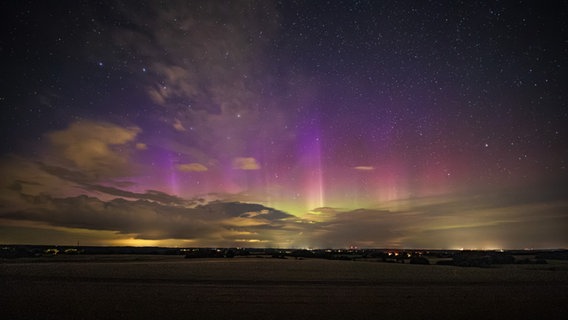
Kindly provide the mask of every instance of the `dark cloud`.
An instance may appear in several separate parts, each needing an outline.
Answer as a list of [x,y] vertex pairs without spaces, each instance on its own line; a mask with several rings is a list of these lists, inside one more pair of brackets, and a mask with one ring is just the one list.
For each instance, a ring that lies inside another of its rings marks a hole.
[[88,182],[92,182],[93,178],[89,176],[80,171],[72,170],[59,166],[47,165],[41,162],[36,162],[39,168],[43,171],[64,180],[81,184],[87,184]]
[[185,205],[189,205],[193,204],[190,201],[184,200],[176,196],[173,196],[160,191],[150,190],[144,193],[138,193],[127,191],[120,189],[99,185],[92,185],[86,184],[82,185],[86,190],[102,192],[110,195],[129,198],[136,199],[149,200],[159,202],[164,204]]
[[272,208],[268,208],[259,204],[248,203],[230,202],[214,201],[204,205],[200,205],[196,208],[212,212],[221,212],[233,217],[256,218],[260,218],[268,220],[280,220],[295,217],[292,215]]
[[21,192],[23,188],[22,185],[26,185],[41,186],[41,184],[36,182],[30,181],[18,180],[14,180],[13,183],[6,187],[9,189],[14,191]]
[[[148,191],[142,194],[96,185],[83,184],[82,188],[120,197],[107,201],[83,195],[74,197],[58,198],[45,194],[33,195],[20,193],[19,188],[10,188],[12,205],[1,207],[0,218],[5,220],[45,224],[56,227],[109,231],[142,239],[161,240],[173,239],[188,240],[231,246],[238,242],[259,243],[264,245],[298,247],[344,247],[354,245],[361,247],[475,248],[518,248],[518,244],[532,248],[545,248],[555,243],[566,241],[566,237],[558,238],[568,223],[568,202],[564,199],[535,199],[517,202],[495,201],[494,194],[466,196],[456,198],[436,197],[419,199],[399,205],[399,209],[361,209],[346,211],[329,207],[320,208],[302,218],[260,204],[216,201],[191,207],[180,198],[157,191]],[[16,193],[21,201],[14,200]],[[133,201],[122,198],[138,199]]]
[[[48,195],[40,195],[36,196],[20,194],[21,199],[26,203],[25,209],[17,210],[4,210],[0,214],[0,218],[18,221],[26,221],[43,223],[59,227],[112,231],[123,234],[134,234],[137,238],[157,240],[170,239],[197,239],[203,241],[214,239],[223,239],[227,244],[234,240],[235,236],[241,237],[241,233],[252,233],[256,227],[267,224],[282,222],[293,216],[286,213],[270,208],[255,204],[215,202],[193,208],[164,204],[153,201],[143,200],[131,201],[119,198],[105,202],[94,197],[82,196],[66,198],[55,198]],[[163,198],[165,194],[158,192],[148,192]],[[261,234],[260,237],[270,237],[270,234]]]
[[[46,172],[64,180],[76,183],[78,186],[86,191],[93,192],[100,192],[108,195],[129,198],[155,201],[166,204],[185,205],[191,205],[192,202],[178,197],[170,195],[160,191],[154,190],[148,190],[144,193],[140,193],[132,192],[114,187],[94,184],[91,177],[88,176],[79,171],[70,170],[66,168],[46,165],[42,163],[38,163],[39,167]],[[114,184],[118,186],[133,186],[131,182],[120,181]]]
[[304,231],[310,242],[322,247],[343,247],[354,245],[365,247],[455,248],[520,248],[516,243],[528,248],[547,248],[553,243],[561,243],[567,241],[566,237],[559,238],[559,230],[568,226],[568,202],[564,196],[565,190],[559,190],[556,195],[543,197],[537,194],[528,194],[526,189],[518,189],[517,192],[499,194],[485,193],[447,197],[441,196],[406,201],[388,210],[363,209],[344,211],[327,207],[314,210],[314,214],[304,217],[315,222],[304,226]]
[[310,242],[317,244],[318,247],[348,247],[352,245],[363,247],[398,247],[402,245],[400,241],[403,236],[409,220],[414,219],[406,213],[400,212],[392,212],[384,210],[361,209],[344,212],[338,211],[332,212],[329,208],[326,210],[327,216],[324,221],[306,225],[312,231],[306,236],[311,237]]

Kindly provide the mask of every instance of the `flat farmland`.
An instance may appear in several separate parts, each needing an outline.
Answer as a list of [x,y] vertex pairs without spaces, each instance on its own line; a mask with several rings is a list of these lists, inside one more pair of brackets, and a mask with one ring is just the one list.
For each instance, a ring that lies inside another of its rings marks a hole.
[[68,258],[49,257],[38,259],[1,261],[0,266],[0,310],[3,319],[256,319],[366,319],[374,318],[407,319],[533,319],[537,318],[562,319],[568,312],[568,264],[554,261],[546,265],[512,265],[489,268],[470,268],[383,263],[364,261],[347,261],[246,258],[222,259],[186,259],[176,256],[77,256]]

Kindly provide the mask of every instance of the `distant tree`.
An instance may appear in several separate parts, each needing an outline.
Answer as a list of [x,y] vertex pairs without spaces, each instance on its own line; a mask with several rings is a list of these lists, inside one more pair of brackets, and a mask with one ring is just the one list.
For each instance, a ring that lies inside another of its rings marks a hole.
[[402,253],[396,256],[395,257],[396,262],[399,262],[403,264],[405,263],[405,259],[406,255]]
[[227,249],[224,254],[224,257],[229,258],[234,258],[236,254],[234,250],[230,249]]

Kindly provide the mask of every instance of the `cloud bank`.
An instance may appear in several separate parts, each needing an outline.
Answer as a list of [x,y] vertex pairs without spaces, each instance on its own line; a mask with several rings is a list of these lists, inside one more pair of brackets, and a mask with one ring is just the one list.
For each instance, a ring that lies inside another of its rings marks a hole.
[[[131,192],[117,186],[106,186],[94,183],[67,169],[14,160],[10,165],[18,175],[8,175],[2,186],[0,216],[6,236],[16,229],[23,233],[49,229],[43,242],[57,242],[70,237],[80,237],[83,244],[100,243],[97,235],[106,234],[115,239],[149,241],[156,244],[191,243],[207,246],[247,246],[341,248],[353,245],[363,247],[448,248],[476,248],[483,249],[506,248],[547,248],[554,244],[568,241],[562,230],[568,224],[566,192],[562,190],[551,192],[544,198],[525,189],[516,191],[507,196],[482,193],[475,195],[441,196],[385,203],[383,208],[348,210],[327,207],[317,209],[300,217],[261,204],[217,201],[209,202],[198,199],[184,199],[158,191],[148,190],[143,193]],[[80,189],[75,196],[56,195],[50,186],[54,182],[72,189]],[[9,238],[0,236],[0,242],[9,242]],[[524,201],[515,201],[521,195]],[[25,167],[33,170],[21,171]],[[8,168],[5,162],[1,168]]]

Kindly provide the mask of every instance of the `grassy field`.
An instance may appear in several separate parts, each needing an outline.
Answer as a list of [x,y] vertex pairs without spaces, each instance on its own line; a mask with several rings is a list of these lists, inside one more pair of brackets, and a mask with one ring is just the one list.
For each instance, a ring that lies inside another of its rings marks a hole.
[[0,309],[6,319],[188,319],[338,319],[369,318],[420,319],[430,318],[445,319],[532,319],[536,318],[559,319],[568,314],[568,264],[559,262],[542,265],[513,265],[490,268],[469,268],[349,261],[240,258],[230,259],[184,259],[178,256],[77,256],[63,258],[53,257],[25,260],[11,260],[0,263]]

